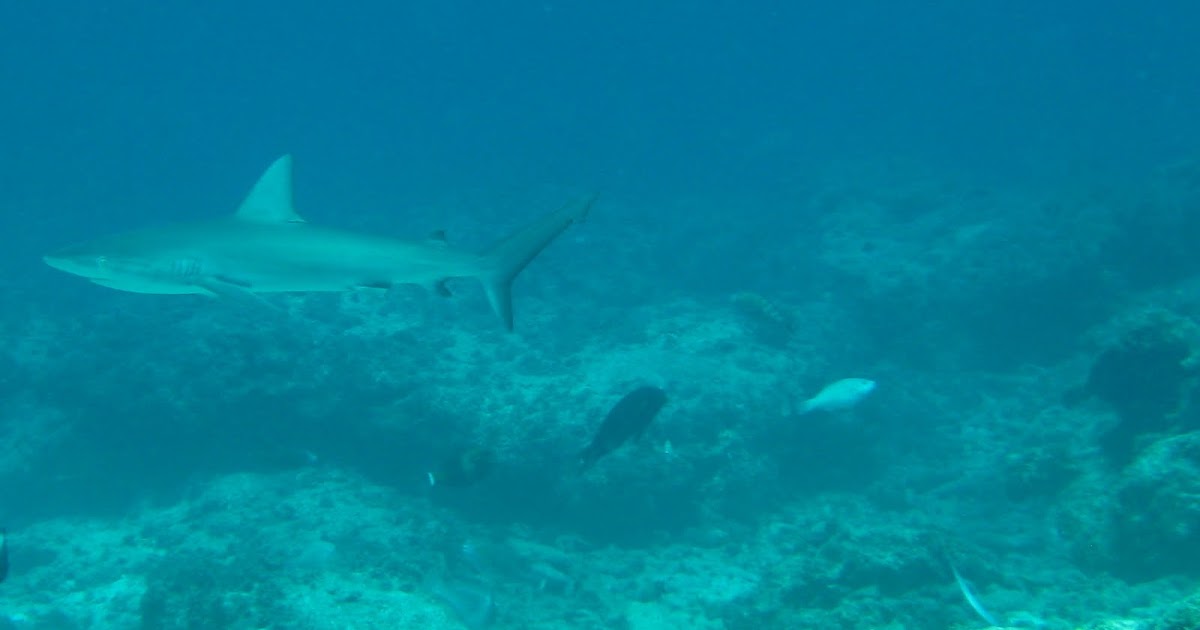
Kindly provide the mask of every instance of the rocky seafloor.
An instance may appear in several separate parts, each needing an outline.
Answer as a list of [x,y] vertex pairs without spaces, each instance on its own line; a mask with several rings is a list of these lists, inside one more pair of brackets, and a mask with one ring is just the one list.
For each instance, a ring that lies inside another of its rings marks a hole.
[[[606,249],[602,274],[586,256],[557,252],[518,286],[518,335],[499,332],[471,287],[449,302],[416,293],[271,298],[291,312],[288,321],[260,321],[224,304],[97,292],[88,307],[66,312],[32,305],[0,314],[0,515],[7,520],[12,571],[0,588],[0,628],[987,628],[1183,630],[1200,627],[1200,409],[1195,398],[1200,347],[1200,262],[1181,264],[1200,187],[1186,164],[1143,186],[1134,212],[1127,192],[1022,198],[937,183],[884,187],[830,186],[806,202],[821,224],[794,244],[805,286],[696,293],[661,287],[670,266],[634,226],[607,245],[595,234],[585,244]],[[644,437],[580,476],[572,460],[612,403],[644,382],[665,388],[671,401]],[[481,444],[495,453],[495,473],[471,488],[429,487],[424,474],[446,453]],[[796,403],[825,383],[844,376],[870,376],[880,388],[850,413],[796,415]],[[1174,272],[1157,275],[1137,264],[1152,248]],[[753,265],[783,265],[790,252],[773,249]],[[711,252],[734,251],[738,243],[713,238]]]

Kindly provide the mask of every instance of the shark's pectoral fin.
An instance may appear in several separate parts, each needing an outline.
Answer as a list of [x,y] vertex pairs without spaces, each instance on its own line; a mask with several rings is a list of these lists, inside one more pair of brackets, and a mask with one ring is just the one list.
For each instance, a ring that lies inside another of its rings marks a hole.
[[223,275],[215,275],[211,277],[210,282],[215,282],[226,285],[231,285],[248,291],[252,286],[251,282],[233,276]]
[[444,297],[453,297],[453,293],[448,286],[448,279],[442,279],[434,282],[430,287],[431,290],[438,295]]
[[233,279],[220,276],[212,276],[201,279],[196,285],[212,296],[238,303],[251,305],[257,308],[264,308],[278,312],[283,312],[280,308],[272,304],[250,290],[250,284]]
[[102,287],[125,291],[129,290],[123,284],[115,282],[114,281],[102,278],[89,278],[89,281],[97,285]]
[[375,289],[388,290],[393,288],[394,284],[390,281],[368,281],[359,283],[353,288],[368,289]]

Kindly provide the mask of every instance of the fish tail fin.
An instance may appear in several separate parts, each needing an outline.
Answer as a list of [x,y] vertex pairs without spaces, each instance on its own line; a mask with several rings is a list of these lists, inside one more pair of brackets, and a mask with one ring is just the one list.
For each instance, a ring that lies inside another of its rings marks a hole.
[[494,245],[483,254],[483,271],[478,275],[492,309],[501,319],[507,330],[513,330],[513,320],[511,286],[514,279],[534,258],[569,226],[584,219],[597,199],[593,197],[581,207],[565,206],[541,218],[535,222],[515,232]]

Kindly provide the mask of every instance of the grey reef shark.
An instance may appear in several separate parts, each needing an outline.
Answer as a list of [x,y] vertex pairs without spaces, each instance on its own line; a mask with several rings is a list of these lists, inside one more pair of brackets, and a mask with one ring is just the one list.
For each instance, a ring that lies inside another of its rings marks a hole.
[[427,240],[409,241],[316,226],[299,217],[293,206],[291,156],[284,155],[269,166],[233,215],[198,223],[171,225],[119,234],[60,249],[43,258],[52,267],[109,288],[146,294],[202,294],[230,299],[262,301],[258,294],[277,292],[339,292],[367,288],[384,289],[403,284],[421,285],[448,296],[447,279],[472,277],[480,281],[491,307],[508,330],[513,330],[511,286],[515,277],[564,230],[585,218],[595,200],[568,205],[546,215],[478,253],[450,247],[443,232],[435,232]]

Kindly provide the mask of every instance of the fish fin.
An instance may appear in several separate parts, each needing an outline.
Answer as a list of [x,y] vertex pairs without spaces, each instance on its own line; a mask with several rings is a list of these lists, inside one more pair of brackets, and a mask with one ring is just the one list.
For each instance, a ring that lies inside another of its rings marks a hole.
[[447,235],[445,230],[440,229],[432,232],[427,236],[427,243],[435,245],[447,245],[448,243]]
[[507,330],[512,331],[514,326],[512,306],[511,286],[514,279],[536,256],[567,228],[585,219],[597,197],[593,197],[581,207],[572,207],[572,203],[537,220],[533,223],[515,232],[494,245],[482,255],[482,268],[478,276],[491,306]]
[[448,287],[448,279],[442,279],[433,283],[432,288],[433,292],[442,297],[453,297],[453,293]]
[[255,223],[268,224],[301,223],[305,221],[294,211],[292,189],[292,160],[290,155],[284,155],[271,164],[258,180],[239,207],[235,215],[238,220]]
[[108,280],[95,278],[89,278],[88,280],[95,285],[116,290],[126,291],[129,290],[120,284]]
[[234,286],[243,289],[249,290],[252,285],[250,282],[233,276],[220,274],[212,276],[212,280],[220,283]]
[[203,289],[210,295],[237,303],[250,304],[258,308],[265,308],[276,313],[283,314],[283,310],[254,293],[249,289],[250,285],[227,280],[220,277],[209,277],[196,283],[196,285]]

